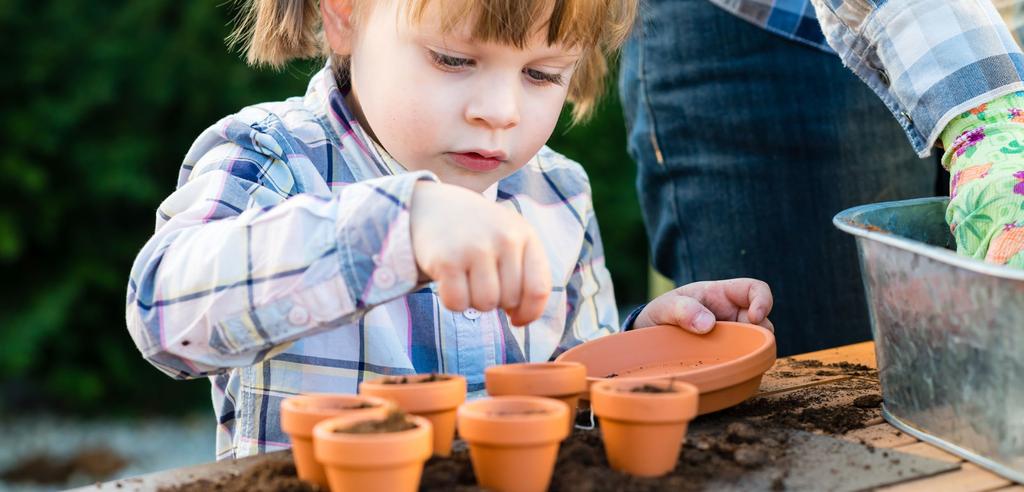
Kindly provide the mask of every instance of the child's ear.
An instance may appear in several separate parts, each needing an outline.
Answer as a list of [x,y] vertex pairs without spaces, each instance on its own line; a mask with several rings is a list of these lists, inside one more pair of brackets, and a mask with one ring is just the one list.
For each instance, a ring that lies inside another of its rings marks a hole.
[[352,48],[353,28],[351,19],[353,10],[352,0],[321,0],[320,7],[325,35],[333,53],[340,55],[350,55]]

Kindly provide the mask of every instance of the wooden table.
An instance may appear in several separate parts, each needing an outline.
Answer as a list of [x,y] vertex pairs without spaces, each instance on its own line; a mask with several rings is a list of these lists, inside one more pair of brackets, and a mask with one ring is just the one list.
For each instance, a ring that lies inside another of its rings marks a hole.
[[[905,492],[941,492],[1024,491],[1024,487],[906,434],[878,418],[876,423],[835,437],[868,444],[878,448],[886,448],[943,461],[961,464],[959,469],[920,479],[907,481],[881,490]],[[795,377],[785,372],[794,361],[816,360],[826,364],[845,362],[877,368],[873,342],[865,342],[781,359],[764,376],[758,396],[767,397],[782,397],[787,394],[815,387],[827,388],[830,384],[838,385],[861,376],[851,375]],[[210,478],[239,471],[267,459],[280,459],[281,453],[265,455],[158,472],[133,478],[118,480],[76,490],[86,491],[109,490],[154,490],[159,487],[187,482],[200,478]],[[863,378],[877,385],[877,378]]]
[[[838,437],[855,441],[862,440],[878,448],[890,448],[898,451],[943,461],[961,463],[960,469],[925,478],[902,483],[881,490],[905,492],[917,491],[924,492],[971,492],[994,491],[1006,492],[1015,491],[1024,492],[1024,487],[927,443],[901,432],[885,421],[865,428],[852,431]],[[788,359],[797,360],[817,360],[826,364],[844,362],[866,365],[877,369],[873,341],[856,344],[794,356]],[[812,386],[825,386],[849,377],[842,377],[811,382],[775,377],[772,370],[766,373],[760,394],[765,395],[783,394]],[[781,359],[776,367],[785,363],[787,359]]]

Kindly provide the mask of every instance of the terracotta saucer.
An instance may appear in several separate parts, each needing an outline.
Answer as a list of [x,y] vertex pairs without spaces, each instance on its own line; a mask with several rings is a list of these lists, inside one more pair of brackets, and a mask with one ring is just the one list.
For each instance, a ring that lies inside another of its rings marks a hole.
[[718,322],[713,330],[705,335],[697,335],[674,326],[657,326],[606,336],[577,346],[556,357],[558,362],[578,361],[586,366],[588,384],[611,378],[647,377],[674,377],[697,386],[700,392],[698,414],[705,414],[738,404],[754,394],[758,389],[763,373],[774,364],[776,357],[775,338],[771,332],[756,325],[732,322]]

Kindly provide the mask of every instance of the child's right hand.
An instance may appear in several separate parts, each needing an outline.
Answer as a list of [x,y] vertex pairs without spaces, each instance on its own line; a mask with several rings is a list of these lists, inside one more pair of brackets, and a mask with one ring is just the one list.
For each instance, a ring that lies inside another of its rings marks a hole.
[[520,215],[462,187],[425,181],[416,184],[411,205],[411,230],[414,255],[421,274],[436,282],[441,301],[449,310],[462,311],[471,307],[481,311],[489,311],[501,306],[509,316],[513,325],[522,326],[537,319],[543,312],[551,287],[551,276],[545,251],[533,229]]

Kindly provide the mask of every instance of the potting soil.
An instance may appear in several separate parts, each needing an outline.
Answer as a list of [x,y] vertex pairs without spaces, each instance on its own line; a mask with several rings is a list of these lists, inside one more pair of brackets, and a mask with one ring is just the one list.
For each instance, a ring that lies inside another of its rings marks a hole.
[[388,414],[385,419],[361,421],[348,427],[335,429],[334,433],[357,434],[367,434],[378,433],[399,432],[416,428],[416,425],[409,421],[405,413],[400,411],[395,411]]
[[412,384],[433,382],[446,381],[450,379],[450,377],[435,373],[431,373],[430,375],[424,378],[412,378],[404,376],[398,377],[387,378],[380,382],[382,384]]

